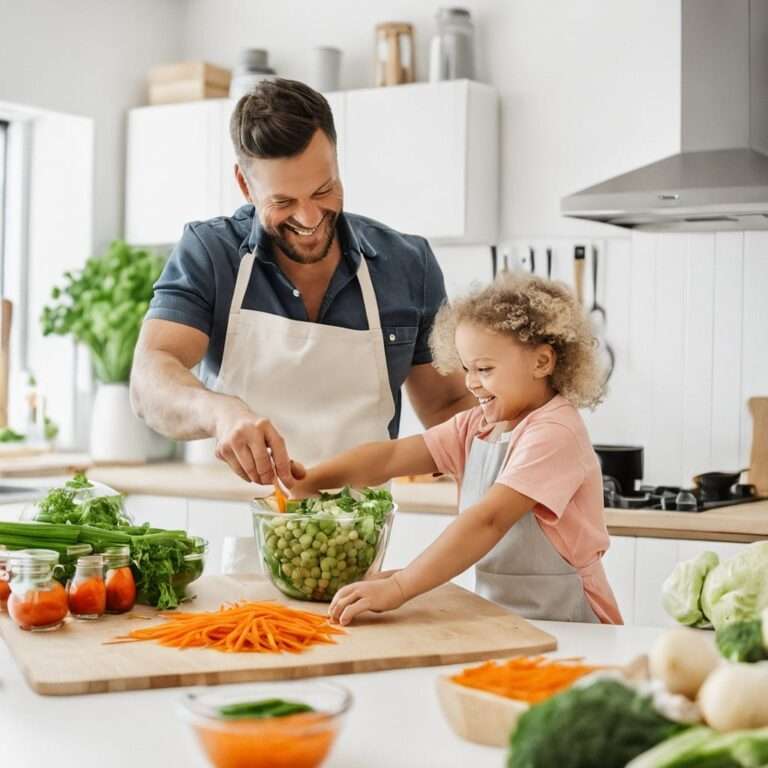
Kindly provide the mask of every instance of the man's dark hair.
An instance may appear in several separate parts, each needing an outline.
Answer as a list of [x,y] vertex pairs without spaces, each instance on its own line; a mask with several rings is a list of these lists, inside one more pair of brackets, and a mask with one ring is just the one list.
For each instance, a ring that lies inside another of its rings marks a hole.
[[321,94],[301,82],[279,78],[261,82],[238,101],[230,121],[230,132],[238,161],[248,158],[272,158],[291,157],[301,153],[308,145],[317,129],[321,129],[332,143],[336,145],[336,133],[332,114],[329,104]]

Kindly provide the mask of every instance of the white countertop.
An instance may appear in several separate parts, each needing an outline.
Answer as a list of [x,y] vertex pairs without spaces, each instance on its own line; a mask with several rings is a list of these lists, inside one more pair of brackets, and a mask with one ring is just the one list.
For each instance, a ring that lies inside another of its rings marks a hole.
[[[0,764],[24,768],[41,768],[47,764],[59,768],[127,768],[163,766],[202,768],[206,766],[189,730],[176,714],[177,702],[185,688],[66,697],[42,697],[30,691],[4,644],[0,641]],[[436,667],[325,678],[348,687],[355,701],[325,768],[498,768],[505,764],[505,751],[466,743],[453,734],[443,717],[434,691],[436,676],[459,667]],[[648,650],[662,628],[622,627],[554,622],[533,622],[559,639],[559,649],[554,656],[582,655],[592,663],[623,663]]]

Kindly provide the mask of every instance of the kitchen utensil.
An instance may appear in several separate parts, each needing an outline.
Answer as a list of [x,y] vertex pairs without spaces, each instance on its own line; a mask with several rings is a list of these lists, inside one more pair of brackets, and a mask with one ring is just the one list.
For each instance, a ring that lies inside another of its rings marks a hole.
[[[104,617],[97,622],[72,622],[62,631],[50,634],[43,643],[16,628],[6,615],[0,615],[0,633],[33,690],[46,695],[65,695],[194,685],[289,679],[468,662],[553,651],[558,646],[555,639],[507,610],[450,583],[405,603],[399,610],[378,616],[365,616],[333,645],[319,646],[300,654],[222,653],[207,649],[170,649],[151,643],[130,643],[103,645],[105,641],[153,623],[145,618],[161,621],[155,610],[138,605],[131,614]],[[238,580],[221,576],[204,576],[195,584],[196,600],[184,606],[184,611],[216,611],[221,604],[245,600],[274,600],[325,615],[327,605],[293,601],[283,597],[271,583],[262,579]]]
[[438,31],[431,41],[429,69],[429,80],[433,82],[460,79],[474,79],[474,30],[469,10],[462,8],[447,7],[439,9],[436,15]]
[[552,271],[552,258],[553,256],[551,248],[546,248],[546,261],[547,279],[551,279]]
[[268,50],[253,47],[252,49],[241,49],[239,56],[238,63],[232,75],[229,91],[230,99],[237,100],[254,88],[260,82],[266,79],[273,79],[276,75],[275,70],[268,66]]
[[727,472],[715,471],[702,473],[693,477],[693,484],[699,488],[702,499],[708,501],[725,499],[729,498],[730,487],[737,483],[742,473],[748,471],[749,467],[735,472]]
[[10,339],[12,316],[12,302],[7,299],[2,299],[2,306],[0,310],[0,428],[8,425],[8,408],[10,353]]
[[411,24],[398,22],[387,22],[376,25],[376,86],[389,86],[414,82],[414,51],[413,28]]
[[580,304],[584,305],[584,291],[583,287],[586,252],[585,246],[579,245],[574,247],[574,292]]
[[603,475],[607,475],[615,479],[618,486],[618,492],[625,497],[632,497],[636,492],[636,483],[643,478],[643,448],[639,446],[597,444],[593,447],[600,461]]
[[748,402],[748,407],[752,416],[753,426],[750,462],[750,471],[748,477],[749,482],[756,486],[759,495],[768,495],[768,397],[751,397]]
[[529,253],[529,269],[531,274],[535,274],[536,269],[535,266],[535,250],[533,247],[529,247],[528,251]]
[[[315,768],[323,763],[331,749],[340,729],[345,715],[352,703],[352,696],[345,687],[325,682],[310,682],[275,685],[257,685],[212,691],[204,689],[186,694],[182,700],[181,715],[191,726],[201,747],[214,768],[231,768],[233,745],[244,755],[249,755],[248,765],[265,766],[277,753],[283,766],[294,765],[304,768]],[[264,718],[222,717],[220,709],[224,707],[281,700],[308,706],[313,711],[292,716]]]
[[615,354],[613,349],[606,339],[605,334],[605,329],[607,316],[605,308],[598,303],[598,274],[599,254],[597,246],[592,245],[592,267],[593,301],[590,311],[590,315],[598,340],[600,353],[604,360],[605,374],[605,383],[611,378],[615,365]]
[[316,90],[322,93],[338,91],[340,87],[340,76],[342,52],[337,47],[319,46],[312,49],[310,57],[309,75],[306,82]]

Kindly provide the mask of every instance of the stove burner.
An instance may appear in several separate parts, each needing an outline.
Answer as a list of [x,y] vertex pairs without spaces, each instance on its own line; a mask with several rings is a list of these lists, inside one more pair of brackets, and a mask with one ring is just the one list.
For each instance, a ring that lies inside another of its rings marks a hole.
[[702,493],[699,488],[688,489],[675,486],[656,486],[642,485],[636,494],[626,496],[619,493],[609,477],[604,478],[604,502],[606,507],[625,509],[645,509],[687,512],[695,512],[757,501],[765,498],[758,495],[753,485],[740,484],[732,486],[726,498],[713,498]]

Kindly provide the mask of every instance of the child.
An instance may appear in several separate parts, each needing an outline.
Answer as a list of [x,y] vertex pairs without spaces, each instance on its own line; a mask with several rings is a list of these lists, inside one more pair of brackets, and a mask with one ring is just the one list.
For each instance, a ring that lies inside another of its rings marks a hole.
[[292,496],[308,495],[327,488],[381,484],[396,476],[438,472],[453,475],[460,483],[460,514],[441,536],[406,568],[347,586],[337,591],[329,610],[331,617],[345,625],[362,611],[388,611],[460,574],[472,564],[476,567],[476,592],[528,618],[587,622],[622,623],[621,617],[600,560],[610,543],[603,516],[601,469],[577,407],[594,406],[602,399],[604,375],[597,362],[595,345],[585,313],[565,285],[532,276],[507,273],[490,285],[439,311],[430,340],[436,365],[443,372],[461,367],[466,373],[466,386],[477,397],[478,405],[419,435],[391,441],[366,444],[310,468],[296,467]]

